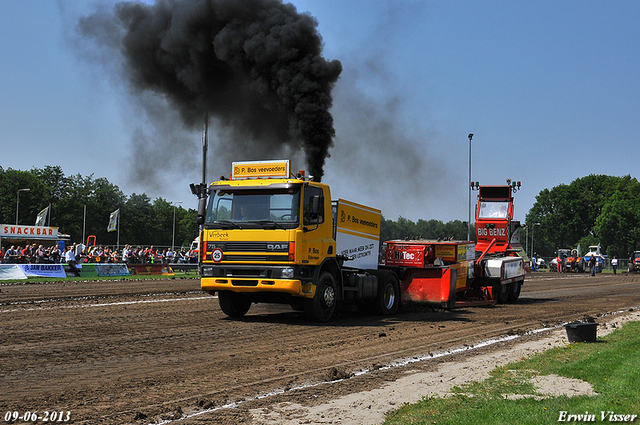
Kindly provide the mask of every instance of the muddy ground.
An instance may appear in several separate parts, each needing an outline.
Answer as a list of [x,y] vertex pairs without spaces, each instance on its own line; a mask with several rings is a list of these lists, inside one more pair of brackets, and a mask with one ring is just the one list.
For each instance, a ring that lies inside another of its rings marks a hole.
[[[163,423],[198,424],[255,424],[284,422],[291,411],[274,410],[272,406],[293,405],[310,410],[341,397],[375,390],[413,374],[437,370],[444,362],[459,363],[484,355],[509,352],[519,343],[543,338],[564,323],[591,316],[603,322],[609,314],[640,307],[640,276],[627,274],[590,276],[536,273],[526,280],[518,304],[462,308],[450,311],[411,307],[390,318],[364,316],[352,310],[341,311],[327,324],[312,323],[286,306],[254,305],[243,320],[230,320],[219,309],[217,299],[200,292],[198,279],[184,279],[0,285],[0,416],[8,412],[59,411],[70,412],[70,424],[140,424]],[[464,379],[465,370],[450,369],[451,377],[442,372],[442,381]],[[297,423],[316,423],[314,419],[298,415]],[[349,423],[336,417],[326,423]]]

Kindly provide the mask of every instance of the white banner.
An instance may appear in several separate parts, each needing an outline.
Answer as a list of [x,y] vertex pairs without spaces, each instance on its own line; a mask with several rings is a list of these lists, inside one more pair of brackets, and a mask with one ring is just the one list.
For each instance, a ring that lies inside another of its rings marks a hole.
[[66,275],[62,264],[19,264],[19,266],[27,277],[66,277]]
[[20,267],[16,264],[0,264],[0,280],[19,279],[27,279],[27,277]]
[[130,274],[128,269],[125,264],[96,264],[96,271],[98,276],[126,276]]

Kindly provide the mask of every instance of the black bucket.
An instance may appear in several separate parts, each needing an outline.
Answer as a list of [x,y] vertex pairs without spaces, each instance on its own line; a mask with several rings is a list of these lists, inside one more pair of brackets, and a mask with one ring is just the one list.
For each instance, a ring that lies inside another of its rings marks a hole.
[[592,322],[588,322],[586,323],[569,323],[564,325],[568,336],[569,342],[596,342],[596,332],[598,323]]

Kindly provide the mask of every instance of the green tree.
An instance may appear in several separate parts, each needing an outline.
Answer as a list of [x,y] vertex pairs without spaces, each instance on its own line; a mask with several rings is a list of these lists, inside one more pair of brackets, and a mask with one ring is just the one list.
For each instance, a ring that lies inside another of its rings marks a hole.
[[608,255],[613,256],[613,255],[624,258],[637,247],[640,247],[640,184],[627,186],[627,190],[618,190],[606,201],[601,214],[598,218],[594,229],[596,234],[600,236],[601,246],[605,247]]
[[[2,223],[15,224],[16,220],[16,213],[18,213],[18,220],[19,224],[34,225],[37,213],[47,205],[43,203],[39,210],[40,202],[35,206],[34,201],[39,200],[46,190],[38,179],[33,173],[26,171],[14,170],[9,167],[6,171],[0,167],[0,198],[2,201],[0,204],[0,216],[2,219]],[[27,191],[22,191],[18,194],[20,189],[30,189]],[[20,205],[17,212],[18,196]]]
[[[580,243],[584,254],[588,248],[588,244],[600,243],[604,251],[611,255],[606,249],[610,246],[615,249],[618,256],[617,250],[625,250],[638,241],[635,237],[640,222],[630,217],[631,211],[640,207],[637,194],[640,190],[636,179],[629,176],[619,177],[600,175],[591,175],[574,180],[570,185],[562,184],[550,189],[544,189],[539,193],[533,206],[526,217],[527,223],[540,223],[535,233],[535,241],[536,251],[541,252],[541,248],[549,248],[541,255],[553,255],[554,248],[564,248],[575,247]],[[624,241],[623,246],[618,247],[618,241]]]
[[129,198],[121,210],[121,224],[128,241],[133,244],[142,245],[151,245],[154,230],[152,223],[152,215],[153,211],[150,199],[145,193],[140,195],[134,193]]

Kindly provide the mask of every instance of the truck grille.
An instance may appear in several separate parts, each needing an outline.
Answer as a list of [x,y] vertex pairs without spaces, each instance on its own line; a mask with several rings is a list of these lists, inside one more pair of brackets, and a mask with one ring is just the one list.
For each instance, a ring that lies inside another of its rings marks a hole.
[[288,255],[231,255],[225,254],[223,261],[244,262],[288,262]]
[[232,252],[267,252],[267,243],[263,242],[226,242],[225,245],[225,250]]
[[225,242],[223,250],[227,252],[251,252],[272,253],[270,252],[279,253],[288,253],[289,246],[289,242]]

